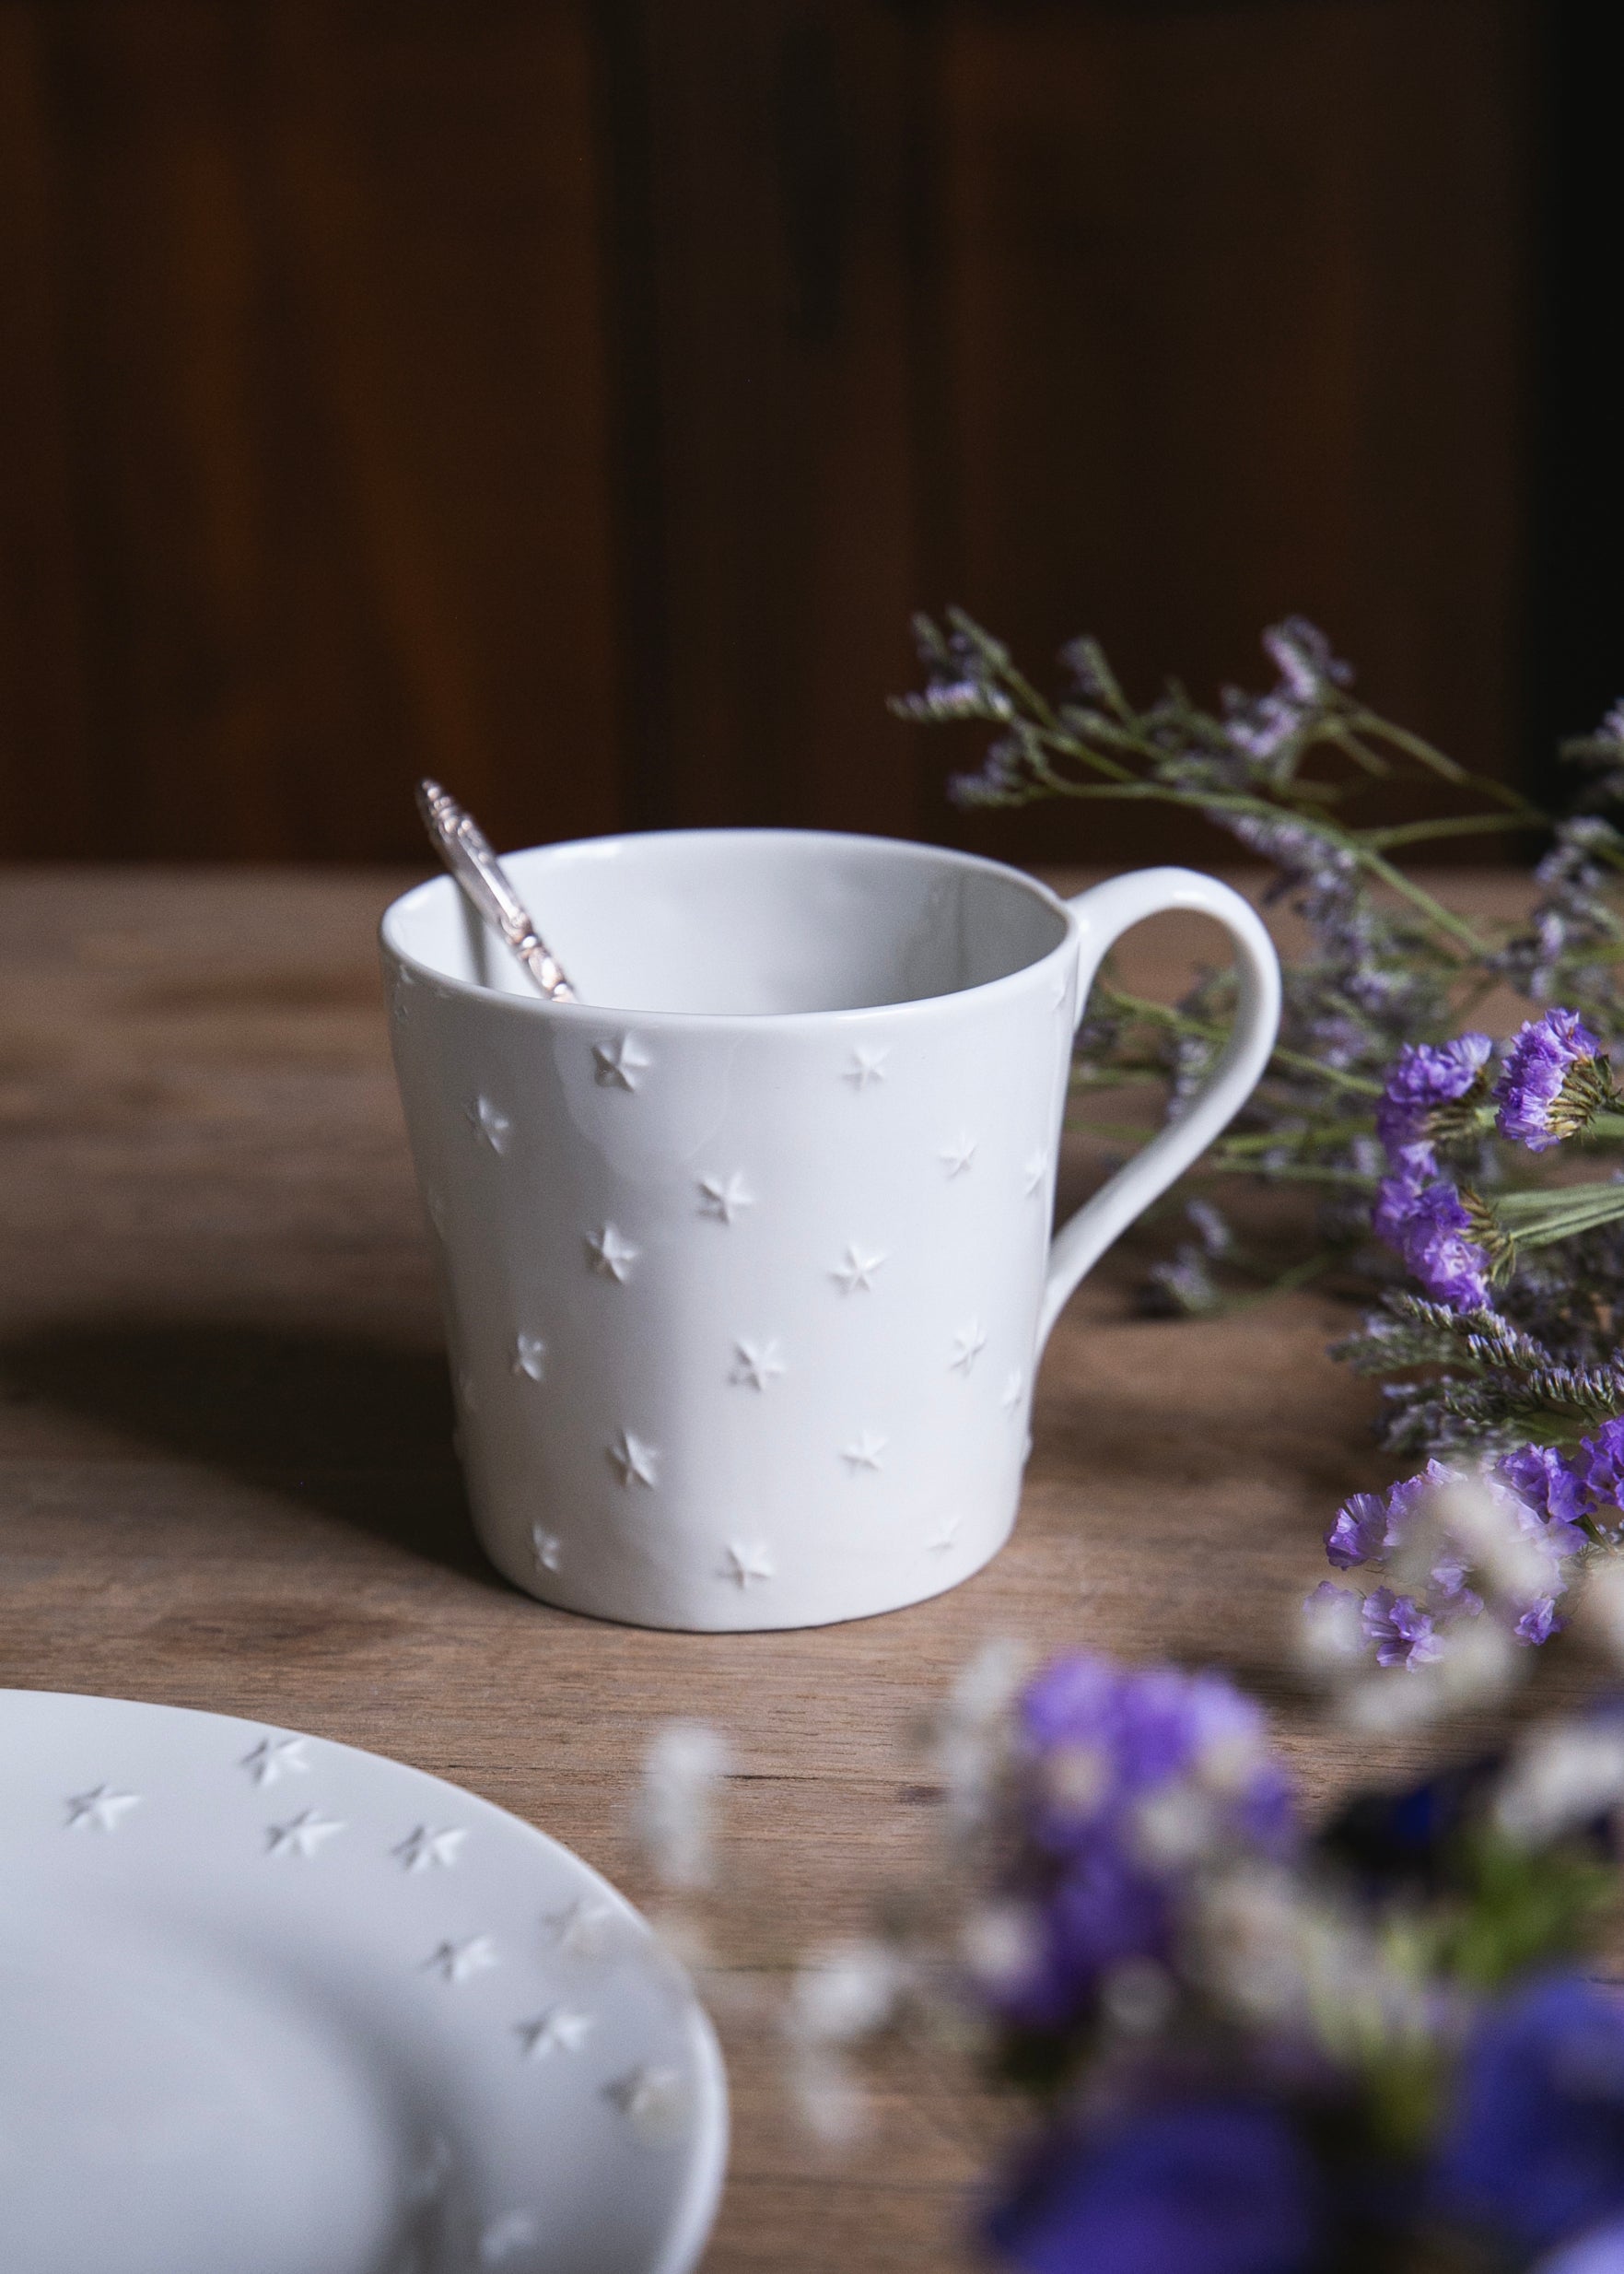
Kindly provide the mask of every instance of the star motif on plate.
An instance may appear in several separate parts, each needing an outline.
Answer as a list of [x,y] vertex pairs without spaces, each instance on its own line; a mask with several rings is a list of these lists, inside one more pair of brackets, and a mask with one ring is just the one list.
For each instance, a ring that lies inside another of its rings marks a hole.
[[604,2088],[604,2094],[640,2132],[653,2140],[670,2141],[679,2129],[686,2108],[687,2092],[680,2072],[668,2068],[647,2065],[638,2067]]
[[852,1050],[850,1063],[840,1077],[859,1093],[873,1085],[885,1080],[884,1063],[889,1054],[888,1049],[857,1045]]
[[786,1371],[779,1342],[776,1337],[758,1342],[740,1341],[735,1343],[736,1363],[729,1377],[734,1385],[750,1387],[758,1391],[764,1390],[770,1380],[781,1377]]
[[586,1244],[590,1270],[598,1275],[624,1284],[629,1276],[631,1267],[640,1251],[611,1224],[606,1224],[599,1234],[587,1239]]
[[1022,1166],[1025,1197],[1031,1198],[1039,1195],[1046,1180],[1048,1164],[1046,1153],[1039,1150],[1028,1156]]
[[579,1957],[595,1958],[605,1955],[612,1942],[616,1923],[616,1913],[603,1902],[583,1897],[577,1900],[568,1909],[547,1921],[555,1948]]
[[722,1576],[734,1582],[742,1593],[754,1583],[769,1581],[776,1574],[769,1550],[762,1543],[749,1544],[733,1542],[728,1545],[726,1552],[727,1560]]
[[830,1274],[841,1287],[842,1293],[848,1295],[857,1291],[871,1290],[873,1275],[887,1259],[883,1251],[867,1252],[848,1242],[844,1260]]
[[978,1320],[973,1319],[955,1339],[952,1354],[949,1363],[952,1369],[961,1371],[967,1377],[972,1371],[987,1342],[987,1332]]
[[700,1179],[698,1189],[701,1195],[700,1213],[727,1225],[730,1225],[738,1213],[755,1204],[754,1197],[747,1189],[742,1172],[737,1170],[725,1179],[710,1175]]
[[543,2060],[557,2050],[574,2054],[581,2049],[596,2026],[595,2016],[557,2006],[534,2020],[517,2024],[515,2032],[522,2045],[524,2057],[529,2060]]
[[848,1464],[854,1473],[860,1471],[878,1471],[882,1469],[881,1456],[888,1441],[884,1435],[866,1429],[854,1443],[841,1449],[841,1459]]
[[264,1738],[239,1764],[250,1772],[256,1785],[263,1787],[274,1786],[289,1774],[310,1774],[311,1765],[304,1754],[308,1740],[300,1735]]
[[286,1854],[307,1859],[314,1856],[323,1843],[345,1828],[342,1821],[322,1819],[315,1810],[307,1810],[286,1825],[267,1827],[268,1854],[275,1856]]
[[950,1181],[967,1172],[971,1167],[976,1149],[977,1140],[962,1134],[949,1145],[941,1150],[939,1155]]
[[498,1155],[506,1154],[512,1128],[510,1118],[482,1094],[473,1105],[464,1108],[465,1115],[476,1136]]
[[539,2240],[539,2229],[534,2215],[525,2211],[509,2211],[487,2222],[481,2231],[478,2245],[479,2263],[483,2266],[497,2266],[505,2263],[520,2250],[527,2250]]
[[562,1559],[562,1541],[538,1523],[532,1527],[531,1535],[532,1557],[538,1571],[555,1573],[560,1569]]
[[465,1829],[457,1827],[438,1831],[420,1826],[392,1852],[409,1873],[417,1873],[432,1867],[453,1867],[467,1835]]
[[114,1831],[123,1817],[141,1803],[141,1795],[117,1791],[107,1784],[102,1784],[90,1792],[71,1798],[66,1802],[66,1829],[93,1829],[103,1832]]
[[629,1093],[639,1087],[639,1076],[652,1062],[637,1039],[629,1034],[623,1034],[607,1042],[593,1045],[594,1077],[599,1086],[617,1088]]
[[482,1933],[459,1942],[443,1941],[425,1963],[425,1971],[436,1972],[446,1984],[459,1985],[479,1973],[495,1968],[499,1963],[492,1938]]
[[521,1332],[516,1336],[510,1369],[513,1374],[523,1376],[534,1383],[541,1384],[545,1380],[547,1345],[543,1339]]
[[952,1514],[942,1519],[936,1535],[928,1544],[929,1552],[935,1553],[944,1553],[954,1546],[962,1519],[958,1514]]
[[999,1402],[1001,1410],[1007,1414],[1013,1414],[1020,1409],[1024,1389],[1024,1377],[1022,1369],[1013,1369],[1008,1374]]
[[652,1489],[657,1482],[658,1449],[643,1442],[628,1431],[623,1430],[618,1443],[607,1449],[607,1457],[618,1473],[621,1483],[628,1488],[637,1483]]

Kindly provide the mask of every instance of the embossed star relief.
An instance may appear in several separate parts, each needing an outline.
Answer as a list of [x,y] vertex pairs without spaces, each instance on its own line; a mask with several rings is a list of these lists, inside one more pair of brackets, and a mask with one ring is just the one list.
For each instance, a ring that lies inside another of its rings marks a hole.
[[240,1764],[251,1773],[256,1785],[263,1787],[274,1786],[289,1774],[310,1774],[311,1765],[305,1753],[308,1740],[301,1736],[266,1737]]
[[1040,1150],[1028,1156],[1022,1166],[1025,1198],[1037,1197],[1045,1184],[1048,1164],[1046,1153]]
[[547,1343],[540,1338],[521,1332],[516,1336],[510,1369],[513,1374],[520,1375],[538,1385],[545,1380]]
[[540,2240],[540,2230],[535,2217],[527,2211],[508,2211],[487,2222],[481,2231],[478,2245],[479,2263],[483,2266],[497,2266],[505,2263],[521,2250],[528,2250]]
[[288,1855],[308,1859],[316,1854],[323,1843],[345,1829],[343,1821],[322,1819],[315,1810],[307,1810],[286,1825],[267,1827],[267,1851],[271,1856]]
[[750,1387],[758,1391],[764,1391],[769,1381],[783,1376],[786,1370],[778,1340],[774,1338],[758,1342],[738,1341],[735,1345],[736,1362],[728,1378],[735,1385]]
[[555,1573],[560,1569],[562,1559],[562,1542],[558,1537],[552,1534],[539,1524],[532,1526],[531,1534],[532,1557],[538,1570]]
[[726,1564],[722,1576],[736,1583],[742,1593],[747,1591],[751,1584],[768,1581],[776,1575],[769,1550],[763,1544],[730,1543],[726,1551]]
[[558,1950],[579,1957],[595,1958],[607,1954],[613,1939],[618,1916],[609,1905],[582,1896],[567,1909],[545,1922],[551,1929],[553,1944]]
[[607,1449],[607,1457],[625,1487],[638,1484],[650,1489],[657,1483],[658,1449],[645,1443],[627,1431],[623,1431],[618,1443]]
[[861,1471],[877,1471],[882,1468],[881,1456],[888,1442],[884,1435],[866,1429],[857,1441],[842,1449],[841,1458],[855,1473]]
[[830,1274],[841,1287],[842,1293],[848,1295],[857,1291],[871,1290],[873,1275],[888,1259],[882,1250],[870,1254],[848,1242],[844,1260]]
[[840,1077],[859,1093],[885,1080],[884,1064],[889,1053],[888,1049],[859,1046],[853,1048],[850,1063]]
[[577,2053],[584,2046],[596,2025],[594,2016],[557,2006],[534,2020],[516,2024],[515,2034],[519,2036],[526,2060],[543,2060],[555,2051]]
[[407,1839],[392,1851],[408,1873],[417,1873],[432,1867],[449,1868],[455,1865],[467,1834],[465,1828],[456,1827],[437,1831],[420,1825]]
[[679,2135],[686,2114],[687,2093],[683,2079],[676,2069],[645,2064],[605,2087],[604,2093],[644,2138],[655,2143],[667,2144]]
[[1008,1375],[999,1402],[1001,1410],[1007,1414],[1013,1415],[1019,1409],[1022,1402],[1024,1388],[1024,1375],[1021,1369],[1013,1369]]
[[978,1319],[972,1319],[955,1339],[949,1364],[952,1369],[961,1371],[967,1377],[973,1370],[978,1357],[986,1347],[987,1336]]
[[611,1224],[606,1224],[599,1234],[587,1239],[586,1244],[590,1270],[598,1275],[624,1284],[629,1276],[631,1267],[640,1251]]
[[653,1062],[634,1037],[625,1033],[610,1041],[593,1045],[594,1077],[599,1086],[617,1088],[630,1093],[637,1089],[641,1073]]
[[438,1974],[442,1981],[450,1985],[460,1985],[478,1974],[497,1967],[499,1962],[492,1938],[482,1933],[460,1942],[443,1941],[426,1963],[423,1970]]
[[942,1520],[936,1534],[928,1543],[929,1553],[942,1553],[951,1550],[955,1544],[962,1520],[959,1515],[953,1513]]
[[950,1181],[967,1172],[971,1168],[978,1142],[973,1137],[961,1135],[938,1154]]
[[66,1800],[66,1828],[75,1830],[92,1829],[109,1833],[114,1831],[124,1817],[141,1803],[142,1795],[117,1791],[105,1783],[89,1792]]
[[393,1019],[398,1026],[404,1026],[409,1021],[409,992],[412,983],[407,974],[403,970],[398,975],[392,997],[391,1009]]
[[754,1197],[748,1190],[742,1171],[735,1171],[724,1180],[719,1177],[707,1176],[699,1180],[698,1190],[701,1195],[700,1213],[727,1225],[731,1225],[737,1213],[755,1205]]
[[464,1108],[465,1115],[476,1136],[498,1155],[506,1154],[512,1129],[510,1118],[484,1095],[480,1095],[473,1105]]

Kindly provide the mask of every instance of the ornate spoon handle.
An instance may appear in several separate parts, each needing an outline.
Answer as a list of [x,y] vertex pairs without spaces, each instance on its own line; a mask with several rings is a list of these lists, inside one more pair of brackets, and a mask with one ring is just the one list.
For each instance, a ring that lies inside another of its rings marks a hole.
[[552,1001],[576,1001],[574,990],[543,941],[480,828],[470,815],[435,781],[425,778],[418,785],[417,803],[431,842],[483,920],[499,934],[528,972],[543,996]]

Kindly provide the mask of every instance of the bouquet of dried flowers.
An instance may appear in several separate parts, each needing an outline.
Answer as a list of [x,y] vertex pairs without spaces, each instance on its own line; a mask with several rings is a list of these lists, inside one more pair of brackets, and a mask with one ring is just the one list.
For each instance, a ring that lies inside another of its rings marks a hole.
[[[1163,1308],[1213,1312],[1246,1284],[1296,1284],[1332,1271],[1357,1278],[1373,1307],[1338,1354],[1384,1380],[1382,1439],[1395,1452],[1432,1459],[1384,1496],[1359,1495],[1335,1516],[1326,1541],[1332,1565],[1372,1574],[1360,1607],[1365,1647],[1385,1666],[1431,1664],[1443,1630],[1482,1614],[1459,1544],[1415,1512],[1468,1477],[1516,1516],[1536,1561],[1511,1631],[1525,1647],[1548,1640],[1586,1562],[1624,1527],[1624,1113],[1608,1051],[1624,1026],[1624,835],[1607,816],[1624,799],[1624,703],[1562,754],[1574,771],[1573,811],[1558,821],[1505,784],[1476,775],[1357,700],[1350,672],[1313,626],[1293,619],[1265,635],[1278,683],[1260,696],[1230,691],[1211,712],[1173,686],[1146,711],[1133,707],[1092,640],[1065,651],[1071,687],[1051,703],[983,628],[958,613],[917,627],[929,683],[894,707],[921,722],[978,721],[995,730],[983,767],[954,785],[964,803],[1009,805],[1051,797],[1140,801],[1192,808],[1274,870],[1271,890],[1302,918],[1311,946],[1288,967],[1280,1041],[1255,1098],[1186,1181],[1187,1238],[1151,1273],[1150,1298]],[[1128,994],[1105,972],[1079,1037],[1073,1092],[1085,1109],[1103,1092],[1157,1077],[1170,1118],[1179,1113],[1225,1033],[1229,978],[1209,974],[1175,1006]],[[1404,870],[1397,856],[1443,838],[1488,831],[1543,838],[1527,915],[1510,926],[1467,920]],[[1285,1267],[1258,1264],[1211,1197],[1215,1180],[1235,1178],[1317,1196],[1311,1226]],[[1456,796],[1455,813],[1361,826],[1360,792],[1402,780]],[[1522,996],[1534,1014],[1501,1043],[1475,1028],[1474,1014],[1501,990]]]

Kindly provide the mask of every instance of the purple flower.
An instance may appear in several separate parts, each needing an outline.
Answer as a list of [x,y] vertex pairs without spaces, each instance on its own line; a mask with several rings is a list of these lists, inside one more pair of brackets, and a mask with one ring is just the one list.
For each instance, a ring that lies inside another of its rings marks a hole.
[[1431,1166],[1420,1169],[1406,1163],[1380,1181],[1372,1215],[1373,1229],[1384,1243],[1402,1255],[1408,1228],[1431,1172]]
[[1593,2230],[1577,2241],[1561,2248],[1555,2256],[1542,2258],[1533,2274],[1624,2274],[1624,2218]]
[[1282,2111],[1259,2099],[1176,2101],[1119,2116],[1088,2131],[1057,2130],[1032,2156],[987,2221],[988,2235],[1003,2259],[1029,2274],[1304,2274],[1320,2261],[1321,2211],[1314,2162]]
[[1468,1236],[1472,1221],[1454,1185],[1442,1179],[1431,1185],[1419,1196],[1403,1227],[1402,1252],[1407,1265],[1432,1300],[1463,1312],[1490,1307],[1490,1260],[1484,1248]]
[[1615,1996],[1573,1975],[1557,1975],[1536,1982],[1489,2011],[1466,2054],[1455,2108],[1442,2144],[1437,2168],[1439,2208],[1449,2217],[1477,2225],[1501,2245],[1525,2252],[1548,2247],[1624,2210],[1624,2012]]
[[1487,1036],[1470,1032],[1439,1046],[1405,1044],[1389,1068],[1375,1114],[1376,1128],[1395,1168],[1407,1164],[1430,1173],[1436,1169],[1430,1131],[1433,1110],[1467,1095],[1489,1059],[1493,1046]]
[[[1543,1520],[1548,1536],[1562,1555],[1577,1553],[1587,1542],[1582,1525],[1583,1497],[1580,1478],[1554,1447],[1529,1444],[1503,1456],[1495,1465],[1492,1475]],[[1624,1457],[1624,1428],[1620,1429],[1619,1453]]]
[[1387,1505],[1377,1495],[1364,1493],[1353,1495],[1338,1511],[1326,1538],[1326,1557],[1336,1568],[1347,1569],[1367,1562],[1381,1553],[1387,1537]]
[[1578,1458],[1584,1488],[1595,1506],[1607,1510],[1609,1525],[1613,1522],[1613,1510],[1624,1511],[1624,1416],[1606,1421],[1595,1436],[1582,1440]]
[[1561,1624],[1557,1615],[1555,1597],[1545,1596],[1536,1599],[1519,1617],[1513,1629],[1515,1640],[1531,1647],[1542,1646]]
[[1431,1662],[1441,1655],[1442,1647],[1431,1615],[1418,1606],[1412,1598],[1397,1595],[1388,1587],[1374,1589],[1365,1598],[1361,1620],[1367,1641],[1374,1646],[1378,1665],[1411,1669]]
[[1548,1149],[1583,1125],[1588,1116],[1571,1077],[1595,1063],[1601,1044],[1574,1013],[1554,1008],[1538,1020],[1524,1023],[1509,1052],[1494,1093],[1499,1108],[1496,1124],[1501,1135],[1537,1152]]

